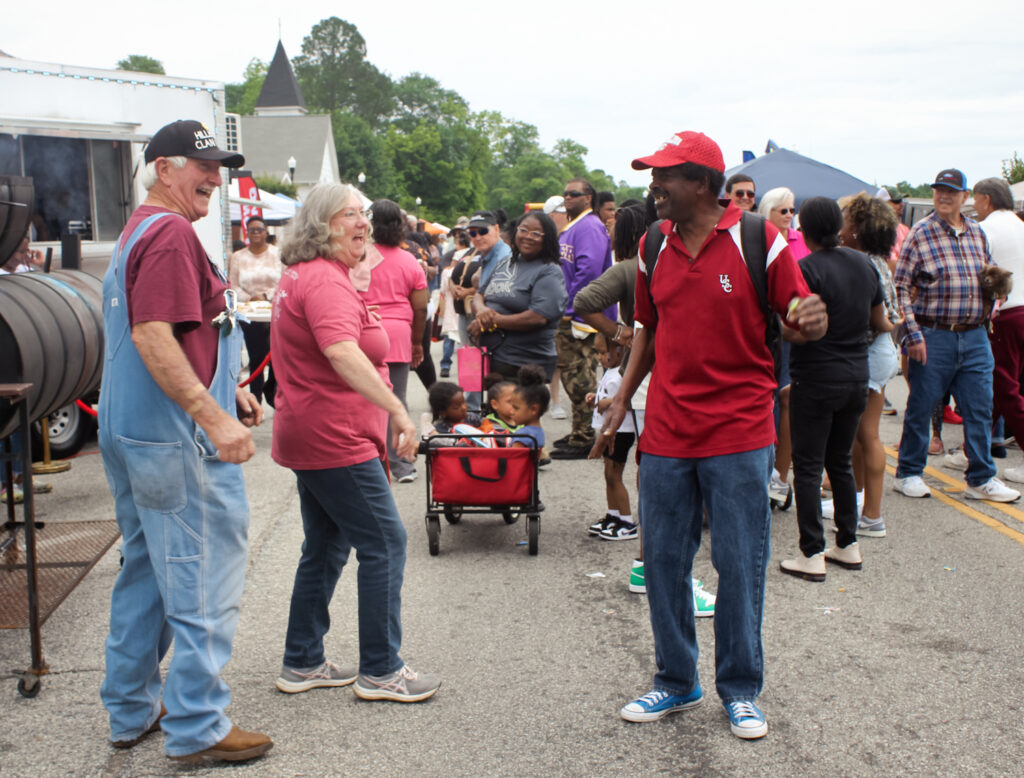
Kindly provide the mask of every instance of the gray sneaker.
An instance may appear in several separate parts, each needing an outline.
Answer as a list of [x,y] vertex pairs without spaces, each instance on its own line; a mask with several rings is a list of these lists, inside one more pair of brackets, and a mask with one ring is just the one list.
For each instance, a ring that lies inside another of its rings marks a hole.
[[417,673],[405,664],[401,669],[388,675],[378,676],[359,675],[354,687],[355,694],[365,700],[387,700],[410,703],[425,700],[432,696],[441,685],[441,680],[436,676]]
[[305,670],[299,670],[282,666],[282,671],[276,682],[276,686],[281,692],[290,693],[298,693],[321,687],[340,687],[349,685],[355,682],[358,672],[356,667],[341,667],[328,660],[319,666]]

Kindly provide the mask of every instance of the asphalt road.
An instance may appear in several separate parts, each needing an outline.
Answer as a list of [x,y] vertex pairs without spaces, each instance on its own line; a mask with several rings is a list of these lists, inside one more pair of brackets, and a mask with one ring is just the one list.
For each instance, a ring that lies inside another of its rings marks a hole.
[[[440,674],[445,682],[434,700],[418,705],[362,702],[345,688],[287,696],[276,691],[292,578],[302,538],[294,478],[270,460],[271,421],[256,432],[258,454],[245,468],[252,510],[249,571],[234,655],[224,674],[234,692],[230,714],[240,726],[269,732],[277,745],[263,760],[229,768],[233,775],[617,776],[634,775],[1019,775],[1024,757],[1024,617],[1021,606],[1024,554],[1024,506],[1001,509],[972,501],[965,513],[954,470],[926,480],[952,492],[921,501],[892,493],[889,475],[884,505],[889,537],[863,540],[864,570],[856,572],[830,567],[826,583],[814,584],[780,574],[777,562],[797,549],[794,509],[774,515],[765,623],[766,685],[760,702],[771,727],[766,739],[748,743],[732,737],[713,686],[713,625],[708,618],[698,623],[705,705],[648,725],[620,721],[618,707],[649,689],[654,659],[645,598],[627,592],[628,569],[638,543],[591,540],[584,528],[603,514],[604,489],[599,462],[559,461],[540,476],[544,512],[538,557],[527,556],[523,521],[507,527],[499,516],[471,517],[442,529],[440,557],[428,556],[422,479],[393,489],[409,534],[403,609],[404,657],[413,667]],[[43,626],[43,648],[51,670],[37,699],[19,698],[14,675],[29,665],[28,634],[22,630],[0,631],[0,667],[13,673],[0,683],[0,776],[174,775],[218,769],[185,767],[165,759],[159,734],[126,753],[109,748],[107,720],[99,699],[109,595],[119,564],[115,546]],[[55,491],[38,499],[39,515],[48,521],[112,517],[112,505],[94,445],[67,474],[49,477]],[[356,652],[354,575],[348,570],[337,587],[328,651],[335,660],[352,661]],[[713,592],[716,582],[705,538],[695,569]],[[883,418],[883,437],[891,447],[897,444],[902,416]],[[426,409],[425,393],[418,384],[409,391],[413,419]],[[568,422],[544,420],[550,439],[566,433]],[[891,393],[902,409],[905,387],[898,378]],[[1001,464],[1020,465],[1021,452],[1015,447]],[[946,444],[956,443],[960,428],[950,427]]]

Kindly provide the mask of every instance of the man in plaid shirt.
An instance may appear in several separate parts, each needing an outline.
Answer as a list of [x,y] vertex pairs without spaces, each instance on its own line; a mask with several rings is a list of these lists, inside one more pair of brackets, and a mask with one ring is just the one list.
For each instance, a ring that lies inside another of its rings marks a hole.
[[926,463],[930,414],[949,390],[955,397],[963,419],[966,455],[968,459],[966,498],[1013,502],[1021,495],[998,480],[991,455],[992,393],[993,359],[985,327],[979,272],[992,261],[988,240],[976,221],[960,214],[968,195],[964,174],[955,168],[941,171],[932,185],[935,210],[912,228],[901,249],[894,277],[900,304],[906,316],[906,336],[904,341],[909,358],[908,379],[910,390],[900,447],[895,489],[909,497],[927,497],[931,493],[921,476]]

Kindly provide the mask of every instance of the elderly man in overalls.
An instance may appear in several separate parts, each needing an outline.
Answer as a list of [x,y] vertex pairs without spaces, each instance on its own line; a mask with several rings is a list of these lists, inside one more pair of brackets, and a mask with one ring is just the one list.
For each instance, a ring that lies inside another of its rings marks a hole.
[[[221,272],[208,257],[191,223],[207,215],[213,190],[221,184],[221,166],[240,167],[245,158],[219,149],[211,132],[198,121],[177,121],[158,130],[146,150],[141,180],[148,193],[119,238],[104,283],[105,363],[99,415],[101,453],[122,536],[123,567],[113,590],[102,699],[110,715],[112,746],[127,749],[161,727],[166,735],[165,753],[173,759],[243,761],[263,754],[273,746],[268,736],[239,729],[224,715],[231,693],[220,675],[230,656],[244,581],[249,511],[240,464],[255,454],[250,428],[263,420],[260,406],[249,392],[237,388],[242,332],[236,321],[233,296]],[[174,653],[163,685],[159,664],[173,640]]]

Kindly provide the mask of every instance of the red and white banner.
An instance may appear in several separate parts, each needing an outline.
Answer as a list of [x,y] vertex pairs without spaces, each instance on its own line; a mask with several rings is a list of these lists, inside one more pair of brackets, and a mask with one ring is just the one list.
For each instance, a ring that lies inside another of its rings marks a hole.
[[[240,198],[246,200],[259,201],[260,199],[258,188],[253,178],[248,176],[244,176],[237,179]],[[241,207],[241,227],[242,239],[248,244],[248,239],[246,225],[247,221],[252,218],[263,218],[262,208],[256,206],[243,204]]]

